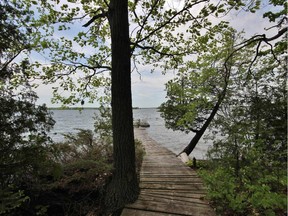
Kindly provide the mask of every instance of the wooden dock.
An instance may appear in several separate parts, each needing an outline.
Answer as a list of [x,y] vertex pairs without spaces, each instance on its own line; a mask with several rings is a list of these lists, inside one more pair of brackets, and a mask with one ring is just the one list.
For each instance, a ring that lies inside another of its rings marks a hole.
[[215,212],[203,198],[205,195],[205,189],[201,180],[197,175],[195,171],[183,164],[171,151],[157,143],[147,135],[146,129],[135,129],[135,137],[142,141],[146,154],[144,158],[140,175],[140,185],[141,191],[138,199],[135,203],[127,205],[122,212],[121,216],[166,216],[171,215],[214,216]]

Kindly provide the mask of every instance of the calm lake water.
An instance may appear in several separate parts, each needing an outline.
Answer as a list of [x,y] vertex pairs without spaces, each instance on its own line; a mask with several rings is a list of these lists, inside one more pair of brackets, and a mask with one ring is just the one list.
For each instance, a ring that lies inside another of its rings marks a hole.
[[[176,154],[180,153],[193,137],[193,133],[188,134],[177,131],[170,130],[165,127],[165,123],[163,118],[161,118],[160,113],[154,108],[147,109],[137,109],[133,110],[133,115],[134,119],[145,119],[150,125],[150,127],[146,129],[149,136],[162,145],[166,147],[172,151]],[[73,132],[72,133],[77,132],[76,128],[87,129],[94,131],[94,117],[98,110],[94,109],[85,109],[80,112],[77,110],[51,110],[53,114],[53,117],[56,122],[51,136],[55,142],[63,141],[63,133]],[[205,158],[205,155],[210,145],[211,147],[212,141],[208,142],[202,139],[201,139],[196,148],[191,154],[190,156],[199,159]]]

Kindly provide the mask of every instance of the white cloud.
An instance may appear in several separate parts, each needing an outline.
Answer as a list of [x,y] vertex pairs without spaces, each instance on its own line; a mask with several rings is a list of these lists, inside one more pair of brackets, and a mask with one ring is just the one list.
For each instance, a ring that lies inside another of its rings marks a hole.
[[169,72],[165,75],[164,75],[159,71],[155,71],[154,73],[148,72],[151,70],[146,70],[146,72],[142,72],[141,74],[141,78],[140,80],[140,75],[136,73],[132,73],[132,88],[133,102],[133,106],[140,107],[157,107],[163,102],[164,102],[166,94],[165,89],[165,84],[168,80],[172,79],[175,75],[173,72]]
[[230,14],[224,19],[230,22],[233,27],[239,31],[245,30],[244,31],[247,38],[252,36],[256,34],[266,34],[267,37],[269,37],[276,34],[277,32],[277,28],[272,29],[268,31],[264,30],[272,26],[272,24],[266,19],[262,18],[263,14],[263,11],[258,11],[255,13],[242,12],[238,13],[235,12]]

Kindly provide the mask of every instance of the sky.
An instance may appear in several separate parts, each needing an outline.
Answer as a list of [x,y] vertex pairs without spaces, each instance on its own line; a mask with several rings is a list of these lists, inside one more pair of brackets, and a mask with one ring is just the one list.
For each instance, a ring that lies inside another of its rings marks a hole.
[[[165,83],[169,80],[175,77],[176,71],[171,71],[163,75],[159,70],[152,73],[151,74],[150,70],[143,66],[138,68],[140,75],[136,72],[131,73],[132,85],[132,99],[133,107],[139,107],[144,108],[153,107],[157,107],[165,101],[166,92],[165,91]],[[263,10],[253,14],[243,12],[239,12],[234,12],[225,17],[226,20],[230,21],[233,27],[239,31],[244,30],[246,33],[247,37],[251,36],[255,34],[261,34],[265,33],[267,36],[275,34],[275,30],[265,31],[265,28],[271,26],[267,19],[263,19],[262,16]],[[48,107],[58,107],[62,104],[51,104],[52,92],[52,87],[60,84],[55,83],[47,85],[40,84],[36,91],[39,98],[37,103],[41,104],[45,103]],[[96,103],[93,104],[85,103],[84,107],[96,107],[100,105]],[[265,10],[269,10],[268,6],[263,9]],[[81,106],[80,104],[74,106]],[[174,0],[170,0],[171,2]]]

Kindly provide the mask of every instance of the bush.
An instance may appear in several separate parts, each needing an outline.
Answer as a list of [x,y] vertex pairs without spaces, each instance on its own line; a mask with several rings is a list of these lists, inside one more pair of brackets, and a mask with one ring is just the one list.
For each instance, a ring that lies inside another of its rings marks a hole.
[[254,147],[248,148],[245,149],[246,153],[246,157],[238,160],[232,159],[234,155],[230,155],[230,157],[224,157],[210,160],[210,165],[199,172],[207,187],[208,193],[207,197],[211,202],[219,215],[279,215],[286,215],[287,211],[287,202],[286,191],[287,183],[287,173],[285,169],[285,163],[281,163],[281,166],[278,162],[268,161],[267,157],[263,163],[264,152],[256,151]]
[[[30,202],[30,209],[34,206],[34,213],[38,208],[40,206],[45,206],[41,210],[45,210],[48,215],[73,215],[71,216],[86,215],[93,212],[93,214],[100,215],[105,210],[103,206],[103,199],[105,195],[106,186],[110,179],[112,174],[113,165],[112,150],[111,142],[105,143],[101,136],[101,141],[89,130],[78,129],[78,134],[72,134],[70,133],[65,135],[65,141],[61,143],[57,143],[52,145],[51,157],[55,163],[62,165],[57,178],[53,177],[48,182],[46,177],[42,179],[42,187],[37,191],[33,192],[33,197]],[[140,169],[144,152],[140,142],[136,140],[135,142],[136,148],[137,166],[138,172]]]
[[0,206],[0,215],[5,214],[7,215],[13,210],[20,207],[25,201],[29,200],[29,196],[25,196],[24,191],[20,191],[20,190],[13,192],[13,186],[11,185],[10,184],[9,189],[0,190],[1,203]]
[[135,142],[136,162],[136,168],[138,173],[140,173],[140,171],[144,155],[145,155],[145,150],[142,145],[141,141],[136,139]]

